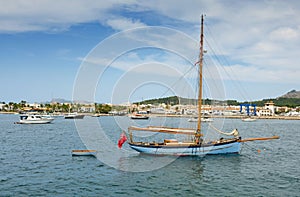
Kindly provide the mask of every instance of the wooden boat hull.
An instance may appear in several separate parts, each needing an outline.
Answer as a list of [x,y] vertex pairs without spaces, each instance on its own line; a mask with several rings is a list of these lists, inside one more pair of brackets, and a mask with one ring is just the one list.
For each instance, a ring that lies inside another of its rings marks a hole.
[[96,150],[72,150],[72,156],[96,156]]
[[142,120],[146,120],[150,118],[147,116],[131,116],[131,119]]
[[159,155],[166,155],[187,156],[201,156],[208,155],[227,154],[240,153],[241,148],[241,144],[238,140],[234,140],[229,142],[213,144],[195,145],[186,145],[178,143],[171,145],[152,145],[133,143],[129,143],[129,146],[133,149],[141,153]]

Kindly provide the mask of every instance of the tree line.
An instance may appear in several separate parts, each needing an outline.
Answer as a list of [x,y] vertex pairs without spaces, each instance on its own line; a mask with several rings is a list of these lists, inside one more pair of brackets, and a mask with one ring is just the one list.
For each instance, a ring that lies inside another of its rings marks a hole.
[[[28,104],[26,101],[22,100],[22,101],[18,103],[12,102],[7,103],[3,102],[0,102],[1,105],[2,103],[2,108],[0,108],[0,111],[14,112],[18,112],[26,110],[26,111],[30,110],[35,111],[45,111],[50,113],[57,112],[67,113],[70,112],[80,112],[82,111],[82,107],[87,105],[76,103],[52,103],[38,104],[38,107],[33,106]],[[89,106],[94,108],[93,112],[100,113],[104,113],[106,114],[115,109],[119,110],[120,107],[116,106],[116,107],[106,104],[101,104],[95,103]]]
[[[284,106],[294,108],[298,106],[300,106],[300,98],[284,98],[280,97],[280,98],[273,99],[275,98],[266,99],[255,101],[251,101],[239,102],[236,100],[225,100],[223,101],[219,100],[215,100],[207,98],[206,99],[202,99],[202,103],[208,105],[233,105],[237,106],[241,104],[252,103],[250,104],[255,104],[260,107],[264,106],[265,104],[266,103],[272,101],[277,106],[282,107]],[[194,99],[177,97],[178,96],[172,96],[170,97],[151,99],[139,102],[135,102],[135,104],[158,104],[163,103],[171,105],[179,105],[177,104],[186,105],[196,105],[198,100]]]

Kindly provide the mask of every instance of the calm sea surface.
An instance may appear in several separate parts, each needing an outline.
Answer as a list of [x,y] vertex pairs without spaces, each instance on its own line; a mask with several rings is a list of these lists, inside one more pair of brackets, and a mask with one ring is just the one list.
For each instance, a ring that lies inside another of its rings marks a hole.
[[[278,120],[259,120],[255,122],[243,122],[239,120],[225,120],[223,128],[231,131],[233,126],[239,129],[242,138],[253,137],[262,137],[274,135],[280,135],[280,140],[250,142],[243,144],[241,155],[223,155],[199,157],[185,157],[175,158],[146,156],[137,154],[125,144],[122,150],[117,149],[116,144],[122,128],[128,126],[131,122],[128,117],[85,117],[80,126],[72,120],[66,120],[61,117],[55,119],[52,124],[38,125],[26,125],[14,124],[18,119],[19,115],[0,115],[0,196],[176,196],[300,196],[300,121]],[[86,149],[81,139],[86,139],[82,130],[86,130],[87,139],[95,139],[87,143],[89,148],[95,148],[100,152],[96,157],[71,157],[71,149]],[[162,121],[171,126],[178,123],[187,124],[187,119],[181,118],[152,118],[151,123]],[[107,139],[98,139],[98,126],[106,133]],[[107,145],[103,144],[105,140],[113,142]],[[83,127],[78,134],[78,127]],[[90,122],[98,121],[99,125]],[[156,168],[151,171],[151,165]],[[145,122],[137,124],[149,124]]]

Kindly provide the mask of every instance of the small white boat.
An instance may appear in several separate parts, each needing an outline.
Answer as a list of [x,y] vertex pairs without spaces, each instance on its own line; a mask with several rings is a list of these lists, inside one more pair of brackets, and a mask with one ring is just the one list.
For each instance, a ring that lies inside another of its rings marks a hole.
[[96,156],[96,152],[98,151],[94,150],[72,150],[72,156]]
[[[213,122],[213,119],[206,117],[202,118],[201,117],[201,122]],[[193,117],[193,118],[188,119],[188,122],[197,122],[198,120],[198,118],[197,117]]]
[[64,118],[67,119],[83,119],[84,117],[85,116],[80,114],[74,113],[68,113],[67,116],[66,114]]
[[55,119],[49,116],[45,117],[47,116],[45,116],[34,114],[24,114],[20,116],[20,122],[17,123],[22,124],[43,124],[50,123]]
[[257,120],[255,118],[247,117],[248,118],[243,118],[242,121],[247,122],[252,122]]
[[133,114],[131,117],[131,119],[139,119],[144,120],[149,119],[149,116],[142,114],[136,113],[138,114]]

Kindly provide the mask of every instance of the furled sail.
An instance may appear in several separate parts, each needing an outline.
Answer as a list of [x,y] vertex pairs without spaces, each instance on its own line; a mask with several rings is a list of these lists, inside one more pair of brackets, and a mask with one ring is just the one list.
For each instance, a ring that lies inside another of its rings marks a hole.
[[218,129],[211,124],[208,125],[218,132],[224,135],[231,136],[239,136],[239,133],[237,129],[235,129],[231,132],[230,133],[224,132]]

